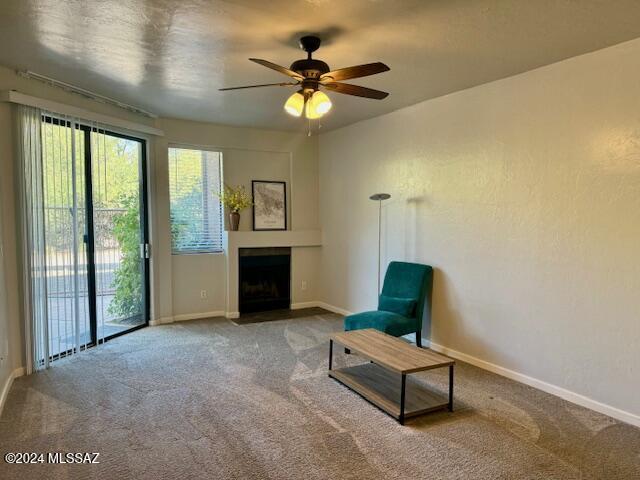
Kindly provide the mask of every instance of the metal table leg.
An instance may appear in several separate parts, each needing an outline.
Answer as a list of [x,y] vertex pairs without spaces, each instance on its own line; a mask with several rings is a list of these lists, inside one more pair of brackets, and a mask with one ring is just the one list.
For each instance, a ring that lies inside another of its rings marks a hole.
[[333,340],[330,339],[329,354],[329,365],[328,367],[329,371],[332,370],[332,362],[333,344]]
[[399,423],[404,426],[405,416],[405,408],[406,386],[406,374],[402,374],[401,383],[401,389],[400,408]]
[[448,410],[453,413],[453,400],[454,378],[454,365],[450,365],[449,368],[449,395]]

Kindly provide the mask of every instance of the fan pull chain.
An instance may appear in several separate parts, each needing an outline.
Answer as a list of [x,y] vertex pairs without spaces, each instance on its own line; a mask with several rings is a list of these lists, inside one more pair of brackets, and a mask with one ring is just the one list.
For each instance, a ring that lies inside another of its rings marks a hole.
[[306,136],[310,137],[312,135],[311,130],[311,121],[312,120],[308,119],[308,135]]

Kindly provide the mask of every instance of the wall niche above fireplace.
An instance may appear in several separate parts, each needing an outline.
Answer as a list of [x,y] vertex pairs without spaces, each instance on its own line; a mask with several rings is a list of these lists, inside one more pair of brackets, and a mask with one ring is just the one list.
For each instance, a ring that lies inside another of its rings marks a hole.
[[290,308],[291,300],[290,292],[291,288],[291,247],[269,247],[265,248],[239,248],[239,313],[246,313]]

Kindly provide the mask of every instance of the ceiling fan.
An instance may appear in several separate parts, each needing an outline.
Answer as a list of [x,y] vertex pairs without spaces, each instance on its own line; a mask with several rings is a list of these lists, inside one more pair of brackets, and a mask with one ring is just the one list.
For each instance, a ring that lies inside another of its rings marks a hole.
[[387,92],[341,82],[340,81],[368,76],[391,70],[385,63],[378,62],[349,67],[332,71],[324,61],[312,58],[312,53],[320,48],[321,40],[315,36],[303,36],[299,41],[300,48],[307,52],[307,58],[294,61],[288,69],[265,60],[253,58],[249,60],[279,72],[290,77],[296,81],[223,88],[218,90],[223,91],[272,86],[288,86],[301,87],[289,97],[284,106],[285,111],[294,116],[300,117],[304,111],[307,119],[319,119],[331,109],[332,104],[329,98],[319,87],[335,92],[350,95],[380,100],[388,96]]

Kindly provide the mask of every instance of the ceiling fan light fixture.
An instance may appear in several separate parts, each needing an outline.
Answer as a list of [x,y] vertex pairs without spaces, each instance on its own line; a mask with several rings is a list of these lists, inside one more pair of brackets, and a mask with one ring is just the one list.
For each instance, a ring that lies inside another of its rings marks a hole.
[[300,46],[307,54],[307,58],[294,61],[289,68],[284,67],[263,59],[249,58],[252,62],[278,72],[288,77],[290,81],[284,82],[250,85],[222,88],[218,90],[224,91],[276,86],[295,87],[299,90],[289,97],[283,106],[287,113],[295,117],[301,117],[303,112],[306,118],[310,120],[321,118],[329,112],[332,107],[332,102],[324,92],[319,91],[320,87],[342,94],[365,98],[381,100],[387,97],[389,93],[348,83],[341,83],[346,80],[365,77],[385,72],[391,69],[382,62],[376,62],[332,70],[326,62],[312,57],[312,53],[320,48],[321,40],[318,36],[305,36],[300,39]]
[[308,119],[316,119],[320,118],[326,114],[332,107],[332,103],[328,96],[323,92],[318,90],[314,92],[307,102],[305,112],[305,114]]
[[302,115],[305,105],[305,100],[304,95],[300,92],[294,92],[287,100],[284,106],[285,111],[289,114],[295,117],[299,117]]

